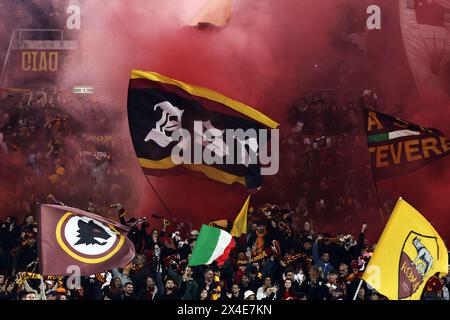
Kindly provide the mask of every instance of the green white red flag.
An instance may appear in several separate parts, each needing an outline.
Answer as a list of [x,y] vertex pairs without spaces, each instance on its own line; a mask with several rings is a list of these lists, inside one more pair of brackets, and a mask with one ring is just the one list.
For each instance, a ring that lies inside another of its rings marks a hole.
[[223,230],[209,226],[203,224],[193,250],[192,254],[189,260],[189,266],[208,265],[216,261],[218,266],[221,266],[229,256],[230,252],[235,245],[235,242],[231,234]]

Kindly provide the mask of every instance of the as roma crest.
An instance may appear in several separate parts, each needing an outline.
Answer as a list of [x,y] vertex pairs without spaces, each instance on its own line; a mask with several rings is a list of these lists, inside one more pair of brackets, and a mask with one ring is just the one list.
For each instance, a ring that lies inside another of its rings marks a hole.
[[437,237],[424,235],[411,231],[404,242],[400,257],[399,272],[398,299],[404,299],[412,296],[419,288],[432,274],[430,273],[439,257],[439,251]]
[[125,237],[120,234],[112,225],[104,223],[92,218],[75,214],[71,212],[66,212],[57,223],[56,232],[56,238],[58,243],[65,252],[73,258],[84,263],[100,263],[109,259],[122,247],[125,241]]

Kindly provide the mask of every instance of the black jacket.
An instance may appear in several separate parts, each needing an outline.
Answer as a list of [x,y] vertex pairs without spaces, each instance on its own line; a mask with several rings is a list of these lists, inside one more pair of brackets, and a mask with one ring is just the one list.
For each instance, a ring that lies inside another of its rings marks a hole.
[[179,290],[175,290],[170,294],[165,293],[160,295],[157,300],[163,300],[161,301],[170,300],[168,301],[178,300],[180,299],[180,295],[178,291]]
[[330,293],[328,287],[326,286],[324,281],[320,280],[319,279],[316,283],[312,283],[312,282],[308,280],[303,283],[300,287],[301,292],[303,292],[306,296],[308,301],[309,300],[326,300],[330,299]]
[[136,296],[134,294],[129,296],[125,295],[122,295],[122,300],[126,301],[129,300],[137,300]]
[[138,297],[139,297],[139,300],[159,300],[161,294],[157,287],[155,286],[154,290],[157,291],[153,293],[153,297],[150,297],[148,291],[147,287],[141,289],[141,290]]
[[134,286],[134,291],[137,295],[146,285],[146,281],[147,277],[153,275],[149,266],[145,266],[138,271],[131,274],[130,277]]

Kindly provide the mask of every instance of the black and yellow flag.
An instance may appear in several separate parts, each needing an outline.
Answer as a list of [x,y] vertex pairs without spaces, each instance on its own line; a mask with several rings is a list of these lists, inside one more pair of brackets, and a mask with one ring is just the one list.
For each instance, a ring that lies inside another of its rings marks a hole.
[[375,178],[380,180],[394,177],[409,173],[433,161],[450,154],[450,140],[445,137],[439,130],[422,126],[374,111],[365,109],[365,122],[371,163]]
[[[205,177],[230,185],[236,184],[249,189],[257,189],[262,184],[260,163],[242,161],[242,154],[249,155],[251,150],[259,152],[262,146],[258,138],[242,139],[234,135],[228,135],[229,131],[237,130],[258,132],[262,129],[276,128],[278,124],[260,112],[239,102],[211,90],[172,79],[156,73],[134,70],[131,76],[128,95],[128,114],[130,131],[134,147],[141,166],[145,174],[155,176],[173,175],[187,173]],[[209,162],[198,158],[209,151],[218,161]],[[185,156],[191,161],[174,161],[173,150],[179,150],[180,158]],[[231,152],[238,149],[245,152],[239,154]],[[233,153],[231,161],[227,158]]]
[[400,197],[380,238],[372,257],[369,262],[362,278],[380,293],[392,300],[419,300],[423,290],[429,278],[435,275],[444,276],[448,273],[448,252],[442,239],[433,227],[421,214]]

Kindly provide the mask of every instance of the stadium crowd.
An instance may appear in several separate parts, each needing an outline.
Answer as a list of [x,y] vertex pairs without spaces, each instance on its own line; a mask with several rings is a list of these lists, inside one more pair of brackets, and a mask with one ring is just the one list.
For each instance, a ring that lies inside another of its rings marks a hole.
[[[254,216],[258,218],[249,223],[249,233],[236,239],[237,245],[223,266],[216,265],[189,267],[187,262],[199,232],[193,229],[185,238],[168,220],[162,219],[162,229],[150,229],[145,219],[124,218],[122,205],[116,204],[122,221],[130,226],[129,237],[135,245],[137,253],[131,264],[122,269],[114,269],[76,281],[69,281],[64,277],[47,277],[41,280],[37,259],[35,236],[37,226],[31,216],[20,226],[11,217],[3,224],[1,232],[2,257],[13,261],[8,268],[0,272],[0,300],[33,300],[37,299],[56,300],[78,299],[95,300],[295,300],[352,300],[375,300],[386,299],[364,283],[358,290],[362,271],[370,258],[373,247],[369,245],[364,235],[368,225],[363,225],[358,236],[339,234],[335,236],[315,233],[309,222],[305,222],[302,229],[297,232],[291,229],[290,211],[268,204],[258,209]],[[427,284],[423,299],[449,300],[450,277],[442,279],[433,278]]]
[[[127,216],[119,201],[127,197],[127,188],[120,159],[121,144],[84,145],[72,136],[87,132],[96,137],[108,135],[111,131],[111,123],[123,115],[103,112],[102,102],[47,87],[43,90],[20,92],[4,91],[0,97],[0,153],[2,185],[0,198],[2,209],[10,213],[8,218],[0,223],[0,300],[29,299],[63,300],[68,299],[105,300],[352,300],[377,300],[386,299],[364,283],[358,291],[361,274],[373,250],[366,237],[367,224],[360,222],[361,228],[348,233],[320,233],[314,229],[324,221],[333,222],[366,219],[361,208],[374,201],[369,184],[359,172],[369,169],[356,155],[365,153],[357,149],[363,146],[357,111],[360,94],[347,94],[343,99],[331,93],[307,93],[290,110],[290,128],[283,135],[283,142],[296,151],[284,155],[289,171],[283,171],[264,188],[273,192],[271,199],[280,199],[280,205],[266,204],[260,206],[249,215],[248,234],[236,239],[236,248],[222,267],[216,265],[189,267],[187,263],[198,234],[198,230],[185,230],[181,225],[162,218],[162,228],[150,228],[148,220],[132,218],[133,208],[129,208]],[[116,211],[116,218],[130,227],[129,237],[134,243],[137,253],[131,264],[122,269],[114,269],[69,283],[65,277],[52,276],[40,278],[36,241],[35,207],[37,203],[60,203],[68,200],[71,205],[97,213]],[[433,278],[426,287],[424,299],[449,299],[450,278],[441,279]],[[298,181],[300,188],[288,188],[280,184],[284,181]],[[365,94],[365,104],[374,103],[374,94]],[[88,123],[79,122],[84,116],[93,119]]]
[[[119,164],[124,156],[122,140],[114,131],[116,127],[113,123],[120,123],[125,116],[116,108],[106,111],[111,105],[87,96],[82,96],[50,87],[39,90],[0,90],[0,151],[2,186],[0,190],[0,209],[9,212],[18,219],[23,219],[34,212],[36,203],[48,202],[48,196],[57,198],[62,201],[69,201],[74,206],[85,208],[95,205],[98,210],[108,211],[109,204],[100,203],[102,199],[118,201],[117,196],[130,196],[123,193],[128,180],[121,178],[125,169]],[[86,194],[91,195],[90,199],[86,199]]]
[[[277,175],[271,179],[267,179],[268,189],[283,206],[295,210],[294,224],[301,224],[301,220],[308,219],[314,223],[319,220],[324,228],[345,222],[355,226],[378,218],[377,213],[378,200],[375,193],[370,165],[367,156],[367,145],[362,116],[362,105],[377,109],[377,96],[367,91],[362,97],[360,91],[302,91],[301,96],[288,111],[286,121],[289,125],[281,129],[281,140],[280,157],[284,164]],[[296,188],[285,188],[285,181],[295,181]],[[386,202],[386,212],[391,212],[392,203]],[[353,228],[350,232],[358,232]],[[270,198],[269,193],[264,198]]]

